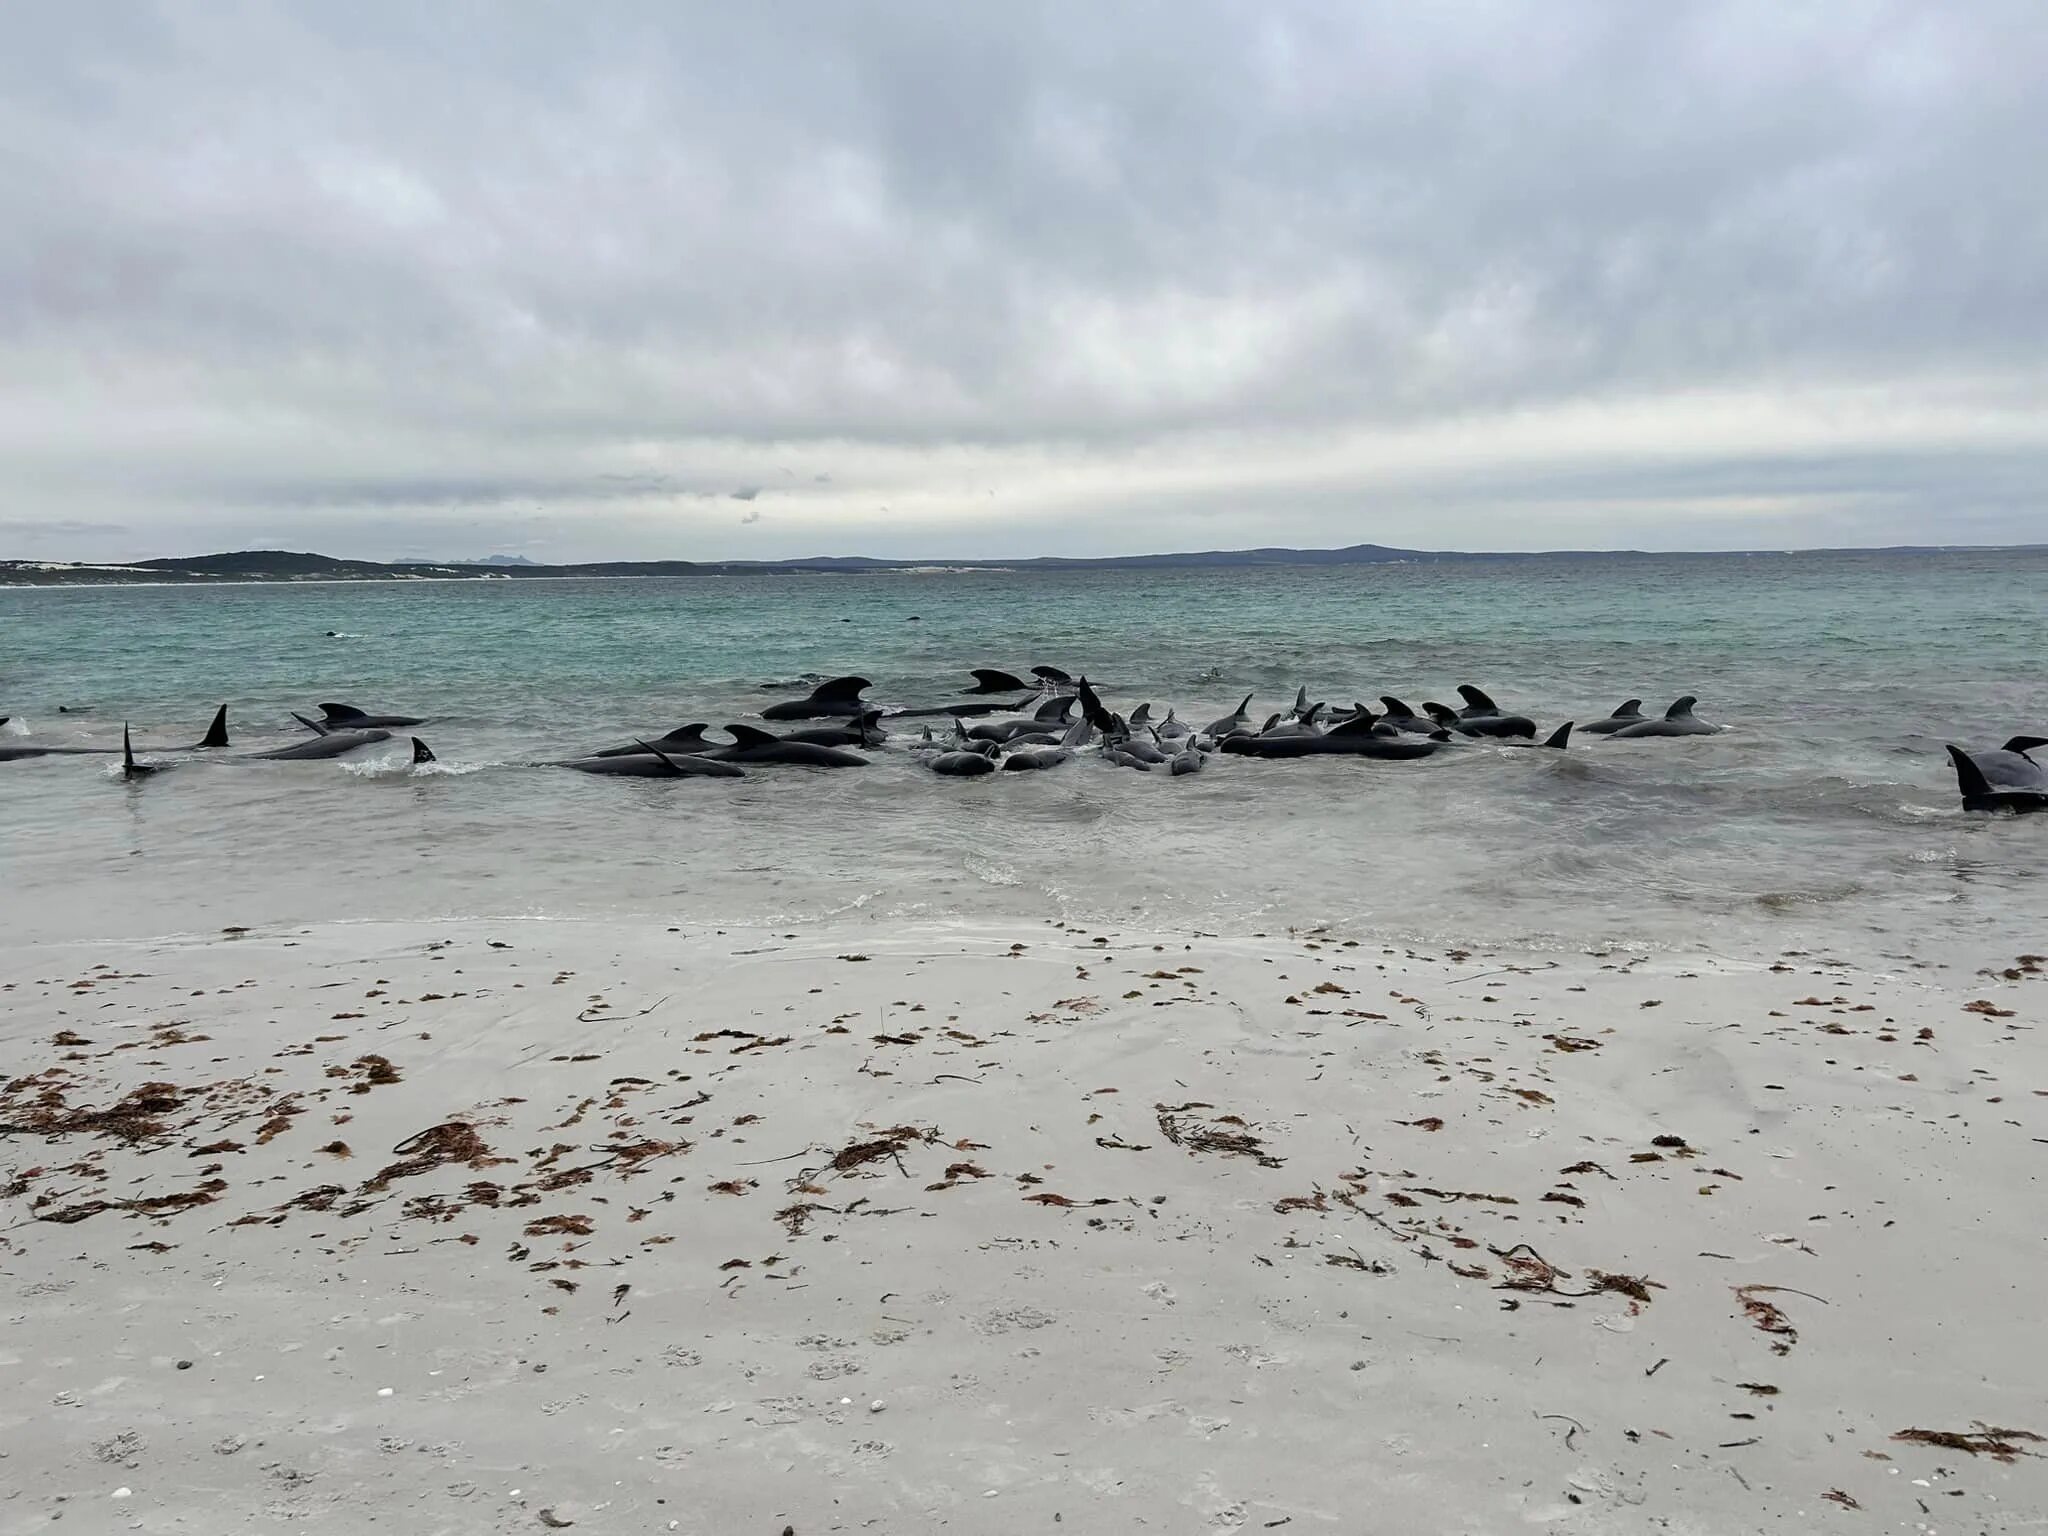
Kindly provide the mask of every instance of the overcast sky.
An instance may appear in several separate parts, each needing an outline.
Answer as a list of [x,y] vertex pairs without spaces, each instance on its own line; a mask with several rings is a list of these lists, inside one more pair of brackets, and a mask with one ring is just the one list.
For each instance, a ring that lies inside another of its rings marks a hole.
[[0,556],[101,559],[265,545],[374,557],[687,558],[843,553],[984,556],[1366,542],[1449,548],[1696,548],[2048,541],[2048,20],[2040,0],[1917,5],[1530,0],[1526,3],[798,4],[97,4],[23,0],[0,8]]

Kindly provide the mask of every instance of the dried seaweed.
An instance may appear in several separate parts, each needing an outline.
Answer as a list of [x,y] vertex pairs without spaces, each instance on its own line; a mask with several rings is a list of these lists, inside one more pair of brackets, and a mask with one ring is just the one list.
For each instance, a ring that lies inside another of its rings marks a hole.
[[557,1235],[590,1236],[594,1229],[594,1218],[583,1214],[564,1214],[541,1218],[526,1224],[524,1235],[533,1237]]
[[1544,1259],[1531,1245],[1522,1242],[1509,1249],[1488,1248],[1505,1267],[1508,1275],[1494,1288],[1542,1293],[1554,1292],[1558,1278],[1570,1274]]
[[1773,1336],[1772,1352],[1782,1355],[1789,1353],[1791,1345],[1797,1341],[1798,1333],[1783,1310],[1773,1303],[1762,1299],[1761,1293],[1780,1291],[1785,1288],[1763,1285],[1750,1285],[1733,1288],[1744,1312],[1759,1331]]
[[882,1132],[872,1139],[850,1143],[835,1154],[828,1165],[833,1171],[843,1174],[851,1173],[872,1163],[887,1159],[896,1161],[899,1171],[908,1176],[908,1170],[903,1167],[900,1154],[907,1147],[920,1143],[929,1144],[939,1139],[937,1128],[923,1129],[902,1124]]
[[449,1164],[461,1164],[477,1170],[511,1160],[495,1157],[471,1125],[457,1120],[433,1126],[397,1144],[392,1151],[402,1159],[389,1165],[361,1187],[364,1193],[382,1192],[396,1179],[415,1176]]
[[[35,1134],[53,1139],[73,1135],[100,1135],[131,1143],[162,1138],[168,1133],[160,1118],[182,1107],[192,1092],[166,1082],[145,1082],[105,1109],[67,1107],[62,1087],[48,1081],[30,1102],[12,1107],[21,1118],[0,1125],[0,1133]],[[7,1085],[8,1094],[26,1090],[36,1079],[24,1078]]]
[[1187,1111],[1214,1106],[1192,1103],[1176,1107],[1156,1104],[1159,1128],[1169,1141],[1193,1153],[1211,1153],[1251,1157],[1267,1168],[1279,1168],[1285,1161],[1267,1152],[1263,1138],[1252,1133],[1245,1121],[1234,1115],[1217,1116],[1207,1125]]
[[2048,1442],[2042,1435],[2026,1430],[1994,1427],[1974,1420],[1975,1430],[1963,1432],[1911,1428],[1897,1432],[1890,1437],[1895,1441],[1957,1451],[1973,1456],[1987,1455],[2000,1462],[2010,1463],[2021,1457],[2039,1457],[2043,1453],[2027,1449],[2026,1445],[2039,1445]]

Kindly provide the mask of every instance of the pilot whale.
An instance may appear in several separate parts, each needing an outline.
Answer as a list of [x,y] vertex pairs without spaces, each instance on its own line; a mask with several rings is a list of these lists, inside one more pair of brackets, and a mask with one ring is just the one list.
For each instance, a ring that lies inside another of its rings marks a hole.
[[2001,787],[1991,783],[1971,755],[1951,743],[1947,748],[1956,776],[1963,807],[1968,811],[2026,813],[2048,810],[2048,788]]
[[1697,696],[1687,695],[1675,701],[1661,718],[1647,719],[1627,725],[1608,734],[1613,741],[1718,734],[1722,728],[1698,719],[1692,714]]
[[868,707],[860,698],[860,694],[872,685],[867,679],[854,676],[842,676],[819,683],[805,699],[780,701],[761,710],[762,718],[774,721],[860,717]]
[[1639,698],[1628,700],[1614,710],[1610,716],[1592,721],[1579,728],[1582,734],[1610,734],[1643,720],[1640,707],[1642,702]]

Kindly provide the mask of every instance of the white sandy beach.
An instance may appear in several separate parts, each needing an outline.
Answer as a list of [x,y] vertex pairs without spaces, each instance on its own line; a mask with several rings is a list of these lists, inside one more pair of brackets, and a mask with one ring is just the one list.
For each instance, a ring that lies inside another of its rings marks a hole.
[[2031,960],[1988,974],[1910,963],[1878,976],[1800,956],[1750,961],[1393,951],[1318,934],[1231,940],[1037,928],[783,934],[510,921],[322,927],[8,953],[0,1002],[1,1220],[0,1531],[151,1531],[1007,1532],[2022,1531],[2048,1519],[2048,1334],[2039,1326],[2048,1130],[2047,976]]

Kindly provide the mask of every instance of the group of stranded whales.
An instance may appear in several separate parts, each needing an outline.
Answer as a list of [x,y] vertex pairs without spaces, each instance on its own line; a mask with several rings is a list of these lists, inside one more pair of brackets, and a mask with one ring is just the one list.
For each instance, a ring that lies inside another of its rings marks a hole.
[[[1211,754],[1278,760],[1335,756],[1404,761],[1427,758],[1461,743],[1566,751],[1574,733],[1620,741],[1711,735],[1724,729],[1695,716],[1696,696],[1685,694],[1660,714],[1643,714],[1641,698],[1630,698],[1605,717],[1577,726],[1569,720],[1543,735],[1532,717],[1505,709],[1477,685],[1459,685],[1460,707],[1425,700],[1419,712],[1392,694],[1334,709],[1300,689],[1291,707],[1255,722],[1249,692],[1231,712],[1197,728],[1170,707],[1156,720],[1148,701],[1123,714],[1110,709],[1086,677],[1039,665],[1026,678],[995,668],[972,669],[973,687],[951,703],[884,709],[862,698],[872,684],[861,676],[834,677],[759,711],[765,722],[815,722],[779,734],[739,722],[723,727],[728,740],[713,740],[704,721],[575,756],[530,763],[599,776],[741,778],[752,768],[791,766],[834,769],[867,766],[859,751],[885,750],[895,741],[884,722],[923,721],[905,745],[936,776],[959,777],[1053,769],[1091,747],[1110,766],[1180,776],[1200,772]],[[1947,746],[1964,810],[2019,813],[2048,810],[2048,770],[2031,755],[2048,737],[2016,735],[1995,751]],[[310,735],[284,746],[233,755],[240,761],[291,762],[334,759],[391,739],[393,730],[424,724],[425,718],[331,702],[318,705],[319,718],[292,713]],[[221,705],[202,739],[194,744],[136,748],[124,723],[120,749],[0,738],[0,763],[49,756],[120,755],[123,779],[143,780],[190,756],[228,751],[227,705]],[[418,736],[409,738],[415,766],[437,761],[428,745]]]

